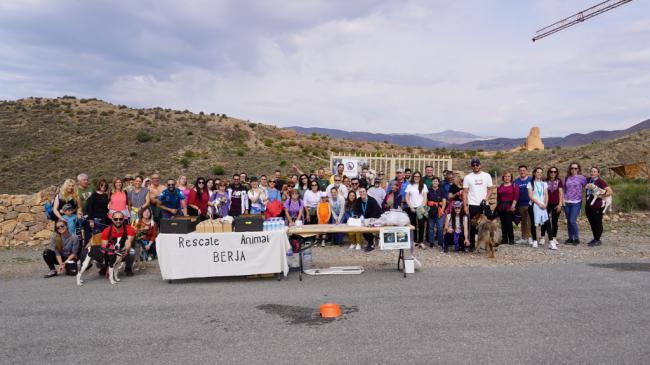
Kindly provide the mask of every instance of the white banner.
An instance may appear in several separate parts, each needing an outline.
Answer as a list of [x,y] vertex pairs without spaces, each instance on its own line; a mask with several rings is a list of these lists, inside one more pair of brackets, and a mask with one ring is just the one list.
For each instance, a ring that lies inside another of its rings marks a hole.
[[379,239],[380,250],[411,249],[410,231],[409,227],[386,227],[380,229]]
[[344,175],[348,176],[350,178],[358,177],[359,173],[358,168],[358,160],[354,159],[343,159],[342,162],[344,166]]
[[222,276],[237,276],[276,273],[282,273],[286,276],[288,272],[286,253],[290,246],[285,229],[277,231],[249,232],[215,233],[163,234],[158,235],[156,246],[162,278],[166,280]]

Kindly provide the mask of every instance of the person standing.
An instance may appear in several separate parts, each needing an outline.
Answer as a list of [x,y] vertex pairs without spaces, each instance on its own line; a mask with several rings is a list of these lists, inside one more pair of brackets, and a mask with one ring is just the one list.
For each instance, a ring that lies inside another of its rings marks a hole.
[[[331,190],[331,196],[329,196],[329,201],[330,203],[332,218],[330,223],[338,225],[343,223],[345,211],[345,198],[338,194],[338,189],[334,186]],[[343,240],[344,233],[335,233],[332,235],[333,239],[333,243],[341,247]]]
[[528,243],[532,245],[534,238],[530,236],[536,236],[536,233],[533,233],[535,226],[531,224],[532,220],[532,207],[530,204],[530,199],[528,195],[527,185],[532,181],[532,177],[528,175],[528,170],[526,165],[521,165],[518,167],[519,177],[512,182],[519,188],[519,196],[517,204],[517,212],[521,217],[521,221],[520,225],[521,229],[521,239],[515,243],[522,244]]
[[386,195],[382,203],[382,210],[385,211],[401,209],[402,204],[402,197],[398,189],[397,181],[392,181],[389,186],[389,191]]
[[109,199],[109,217],[112,217],[113,212],[122,212],[123,216],[128,219],[130,215],[128,207],[129,205],[128,197],[124,187],[122,179],[118,177],[113,180],[112,184],[112,188],[108,195]]
[[372,186],[368,190],[367,188],[368,195],[374,198],[377,202],[381,204],[384,200],[387,194],[385,189],[381,188],[379,179],[375,179]]
[[53,205],[53,212],[55,216],[59,219],[63,219],[62,209],[65,204],[69,205],[77,212],[78,218],[82,218],[83,215],[82,210],[80,198],[77,192],[75,181],[71,179],[66,179],[60,189],[60,193],[56,195]]
[[512,173],[508,171],[504,171],[502,174],[502,183],[497,190],[497,207],[496,209],[500,219],[501,227],[501,244],[509,244],[511,245],[515,244],[513,227],[514,213],[517,205],[519,194],[519,187],[512,183]]
[[[79,197],[82,212],[83,216],[87,216],[86,203],[88,199],[95,191],[94,186],[90,186],[88,175],[84,173],[80,173],[77,177],[77,194]],[[83,240],[82,242],[84,246],[89,242],[92,235],[92,230],[88,220],[82,221]]]
[[427,187],[430,191],[431,190],[433,178],[435,177],[433,173],[433,166],[429,165],[428,164],[425,168],[425,175],[423,178],[424,183]]
[[318,224],[317,210],[317,206],[320,200],[320,195],[318,183],[315,181],[310,181],[310,189],[304,193],[303,200],[303,204],[305,211],[305,216],[306,224]]
[[[564,185],[559,177],[559,170],[554,165],[547,170],[547,175],[546,182],[548,186],[548,202],[547,209],[550,219],[549,224],[552,231],[552,236],[557,240],[558,225],[558,220],[564,204]],[[544,227],[543,226],[541,236],[545,235]]]
[[345,167],[344,164],[340,163],[338,163],[336,169],[336,173],[331,176],[330,177],[329,182],[331,186],[332,183],[333,185],[335,180],[334,178],[338,176],[342,182],[342,179],[343,181]]
[[217,190],[211,197],[209,201],[210,207],[210,213],[212,218],[222,218],[228,215],[230,207],[230,197],[228,192],[226,189],[226,183],[223,181],[219,181],[217,184]]
[[565,187],[565,198],[564,202],[565,206],[565,215],[567,220],[568,238],[565,242],[565,244],[570,244],[577,245],[580,243],[579,236],[579,228],[577,223],[577,219],[579,215],[582,204],[582,192],[587,183],[587,179],[582,175],[581,166],[576,162],[572,162],[569,166],[564,185]]
[[416,246],[423,248],[427,248],[424,244],[425,224],[427,217],[426,213],[427,197],[428,190],[424,183],[420,172],[418,171],[412,174],[412,179],[406,190],[406,201],[408,208],[407,213],[412,224],[415,228],[414,240]]
[[89,225],[93,234],[99,233],[109,224],[108,217],[108,209],[109,199],[107,194],[108,190],[108,182],[104,179],[100,179],[97,183],[95,192],[90,196],[86,202],[86,213],[88,217]]
[[[429,212],[427,224],[428,228],[428,238],[429,246],[433,248],[434,242],[434,238],[437,238],[437,243],[441,248],[443,245],[443,240],[444,212],[446,208],[446,198],[440,185],[440,180],[434,176],[431,180],[431,188],[429,188],[427,195],[427,205],[429,208]],[[434,236],[434,228],[435,228],[437,232]]]
[[228,215],[235,217],[247,213],[248,208],[248,200],[247,189],[243,186],[241,182],[241,178],[239,174],[235,174],[233,177],[233,181],[231,185],[228,190],[229,194],[230,202],[230,209]]
[[[329,180],[325,174],[325,169],[322,167],[318,169],[318,179],[317,181],[319,186],[319,190],[323,192],[325,191],[329,184]],[[302,183],[302,180],[299,182]]]
[[396,183],[397,187],[397,191],[400,193],[403,206],[404,207],[406,203],[405,202],[405,194],[407,186],[408,188],[409,183],[407,179],[405,179],[405,170],[399,167],[396,171],[396,178],[389,183],[388,187],[387,194],[390,193],[390,185],[394,182]]
[[[601,237],[603,232],[603,217],[604,203],[601,197],[607,197],[613,194],[612,188],[608,186],[606,182],[600,177],[600,169],[594,166],[590,170],[590,178],[587,183],[585,210],[591,229],[594,239],[587,244],[591,247],[602,245]],[[604,195],[597,197],[594,193],[595,187],[605,191]]]
[[[545,232],[548,234],[549,242],[549,249],[557,250],[557,242],[552,235],[552,230],[549,223],[549,216],[547,211],[548,197],[548,186],[546,182],[542,180],[543,173],[543,169],[539,167],[536,167],[533,172],[534,178],[528,185],[527,190],[530,198],[533,211],[533,225],[542,227],[541,232]],[[533,239],[532,247],[537,249],[538,243],[534,234]],[[540,244],[544,244],[543,234],[540,238]]]
[[200,222],[208,218],[208,214],[209,192],[207,191],[206,182],[205,178],[201,177],[197,177],[194,187],[190,191],[188,199],[187,207],[188,215],[193,216],[197,216]]
[[127,192],[127,196],[129,204],[129,210],[132,218],[131,222],[134,226],[139,219],[141,215],[141,211],[146,208],[150,205],[149,195],[149,190],[143,186],[143,177],[138,175],[134,178],[133,183],[133,188]]
[[186,205],[182,203],[186,198],[182,191],[176,187],[176,181],[171,178],[167,180],[167,189],[163,190],[158,199],[160,202],[160,208],[162,212],[162,217],[168,219],[172,218],[174,216],[182,216],[187,215]]
[[348,194],[348,189],[342,183],[342,178],[339,176],[334,176],[333,179],[334,182],[327,187],[325,191],[328,195],[328,196],[332,197],[331,189],[335,187],[337,190],[338,195],[339,195],[345,199],[343,200],[345,200]]
[[[481,171],[481,164],[479,158],[474,158],[470,161],[472,169],[472,173],[466,175],[463,181],[463,196],[464,210],[470,222],[474,216],[482,213],[481,202],[486,201],[492,192],[493,188],[492,178],[488,173]],[[474,251],[475,247],[475,238],[477,231],[477,227],[470,223],[469,231],[470,251]]]
[[250,183],[251,189],[247,192],[250,205],[250,214],[264,214],[268,200],[267,190],[262,188],[258,186],[258,180],[256,176],[252,176],[250,179]]
[[[357,215],[366,219],[373,218],[380,218],[382,211],[375,199],[369,196],[365,188],[359,188],[358,190],[359,198],[357,198],[355,203],[354,210]],[[364,233],[363,236],[367,243],[367,247],[365,249],[366,252],[369,252],[373,250],[374,239],[374,235],[371,233]],[[353,192],[349,192],[350,197]]]
[[160,202],[158,198],[165,189],[164,185],[160,184],[160,175],[158,172],[154,172],[151,176],[151,183],[149,187],[149,197],[150,205],[152,209],[153,218],[156,223],[160,223],[162,212],[160,208]]

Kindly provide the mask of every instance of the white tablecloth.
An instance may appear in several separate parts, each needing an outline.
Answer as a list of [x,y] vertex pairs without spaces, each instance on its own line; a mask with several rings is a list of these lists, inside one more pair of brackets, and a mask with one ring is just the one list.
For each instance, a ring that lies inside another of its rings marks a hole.
[[156,247],[162,278],[166,280],[222,276],[235,276],[278,273],[288,274],[288,266],[286,253],[290,246],[285,229],[277,231],[249,232],[170,234],[160,234],[157,239]]

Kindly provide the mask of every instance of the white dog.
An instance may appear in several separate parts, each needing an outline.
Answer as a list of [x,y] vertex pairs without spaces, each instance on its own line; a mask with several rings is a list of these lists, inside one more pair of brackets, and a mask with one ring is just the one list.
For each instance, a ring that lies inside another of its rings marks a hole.
[[78,287],[83,285],[82,275],[88,268],[91,262],[95,262],[96,266],[103,265],[108,265],[108,276],[110,284],[115,284],[120,281],[118,275],[119,269],[122,264],[122,253],[119,249],[119,245],[116,245],[114,255],[115,263],[106,262],[111,260],[106,260],[107,255],[103,252],[101,246],[89,246],[88,251],[81,268],[77,273],[76,280]]
[[586,185],[586,188],[590,190],[594,197],[589,205],[593,206],[597,198],[601,199],[603,203],[603,213],[605,213],[609,210],[611,213],[612,207],[611,209],[612,201],[612,196],[605,196],[607,190],[599,188],[596,184],[590,183]]

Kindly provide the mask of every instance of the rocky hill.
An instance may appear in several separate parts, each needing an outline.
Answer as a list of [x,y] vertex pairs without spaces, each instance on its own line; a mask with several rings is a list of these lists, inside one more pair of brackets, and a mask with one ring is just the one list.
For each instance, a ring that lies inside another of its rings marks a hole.
[[390,143],[344,140],[316,134],[304,135],[274,126],[233,118],[223,114],[196,113],[160,108],[134,109],[121,105],[115,105],[96,99],[82,99],[67,96],[55,99],[33,98],[0,102],[0,125],[3,131],[3,141],[0,145],[0,194],[30,194],[51,185],[60,185],[65,178],[72,177],[83,171],[94,177],[110,178],[128,173],[148,174],[157,170],[165,176],[177,176],[182,173],[192,176],[221,176],[244,171],[250,173],[271,173],[278,168],[287,173],[292,172],[291,166],[295,164],[306,170],[329,165],[330,152],[367,153],[398,153],[429,154],[430,150],[398,146]]
[[291,173],[293,164],[307,170],[329,165],[330,152],[381,154],[440,154],[453,156],[455,169],[468,170],[467,161],[471,156],[479,155],[483,158],[485,170],[494,171],[504,168],[515,168],[519,163],[544,166],[555,164],[564,169],[570,160],[579,160],[583,165],[595,164],[602,167],[610,167],[624,163],[643,161],[649,162],[650,130],[643,130],[612,141],[598,142],[574,148],[549,148],[543,151],[532,151],[519,153],[483,152],[478,148],[463,150],[440,148],[435,149],[404,147],[390,143],[333,138],[317,133],[306,135],[268,125],[230,117],[223,114],[196,113],[160,108],[134,109],[93,99],[78,99],[71,96],[53,99],[33,98],[0,102],[0,125],[3,131],[3,141],[0,145],[0,194],[30,194],[52,185],[60,185],[64,179],[86,171],[92,178],[103,177],[108,179],[126,174],[149,174],[157,169],[164,177],[185,174],[192,178],[200,175],[208,177],[223,176],[244,171],[250,174],[271,173],[278,168],[285,173]]

